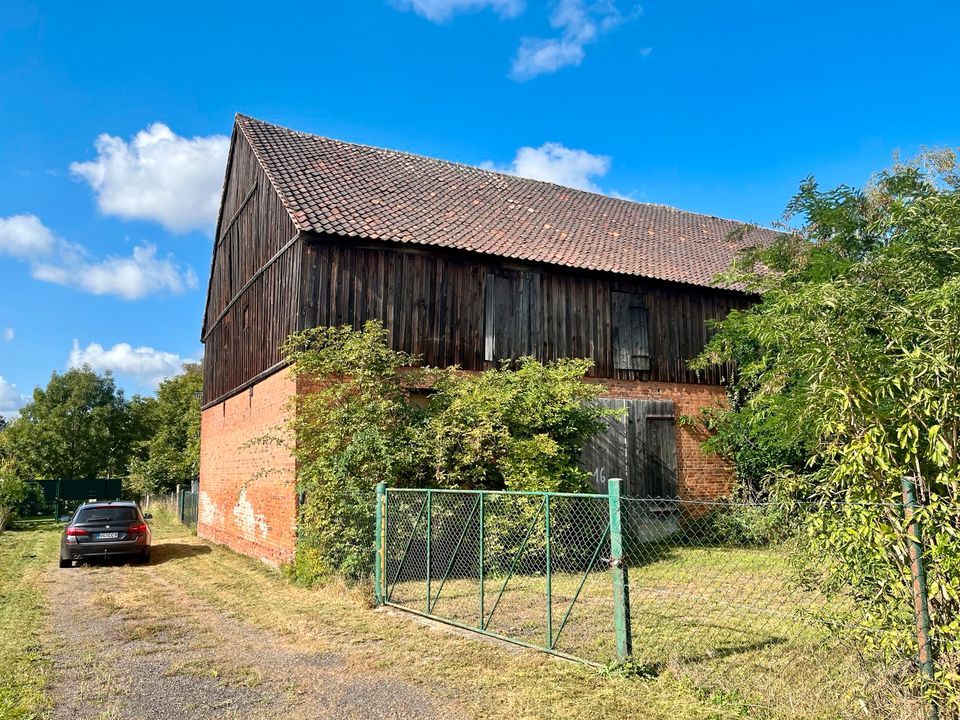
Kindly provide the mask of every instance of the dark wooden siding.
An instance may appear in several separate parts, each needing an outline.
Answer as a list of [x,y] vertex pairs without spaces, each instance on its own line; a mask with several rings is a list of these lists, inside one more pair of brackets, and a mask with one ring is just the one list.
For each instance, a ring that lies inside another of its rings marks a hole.
[[608,479],[618,477],[624,480],[623,492],[627,495],[645,498],[675,498],[678,492],[677,469],[677,447],[674,403],[669,400],[645,399],[599,399],[597,403],[604,407],[618,410],[621,414],[605,417],[606,429],[593,437],[585,444],[579,465],[592,474],[591,483],[598,492],[606,491]]
[[289,332],[296,328],[301,254],[295,237],[296,228],[245,139],[235,132],[231,142],[230,164],[227,174],[223,201],[214,250],[204,323],[204,400],[209,403],[280,362],[279,345]]
[[[510,287],[520,288],[530,308],[530,323],[518,319],[509,325],[521,336],[507,341],[505,346],[518,353],[529,347],[537,358],[586,357],[594,361],[593,377],[718,384],[724,374],[723,368],[711,368],[698,376],[685,365],[702,350],[708,337],[707,320],[723,318],[733,307],[745,307],[749,300],[740,294],[662,283],[634,281],[548,269],[507,267],[495,261],[395,247],[358,247],[345,240],[312,236],[303,244],[301,327],[349,324],[358,327],[370,319],[380,319],[390,332],[393,347],[422,356],[424,362],[437,366],[458,365],[470,371],[487,368],[485,328],[489,309],[484,296],[491,276],[501,292]],[[613,296],[615,292],[635,294],[646,310],[650,370],[615,368],[613,333]]]

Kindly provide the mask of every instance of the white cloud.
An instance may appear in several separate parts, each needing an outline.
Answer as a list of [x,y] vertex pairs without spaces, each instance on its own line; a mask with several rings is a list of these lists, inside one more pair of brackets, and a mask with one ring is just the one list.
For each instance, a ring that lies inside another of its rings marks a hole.
[[9,342],[13,340],[15,336],[14,328],[8,326],[3,332],[3,339],[5,342]]
[[529,80],[543,74],[552,73],[565,66],[579,66],[585,57],[585,46],[597,41],[600,36],[639,14],[639,6],[628,17],[622,14],[613,0],[598,0],[592,3],[585,0],[558,0],[550,19],[550,26],[560,31],[560,36],[551,38],[524,37],[513,61],[509,77],[519,81]]
[[87,249],[59,238],[36,217],[31,214],[0,218],[0,253],[7,247],[19,259],[30,262],[32,276],[36,279],[61,285],[74,287],[96,295],[115,295],[128,300],[138,299],[155,294],[180,294],[197,286],[197,276],[189,266],[180,266],[172,256],[158,259],[156,246],[145,244],[136,246],[129,257],[109,256],[102,260],[92,259]]
[[16,417],[20,409],[25,403],[27,398],[17,391],[16,386],[0,376],[0,414],[8,419],[12,419]]
[[58,263],[39,263],[34,265],[32,272],[33,278],[61,285],[75,287],[96,295],[116,295],[124,299],[133,300],[156,294],[179,294],[197,286],[197,278],[191,267],[182,268],[172,257],[158,258],[155,245],[144,244],[134,248],[131,257],[109,257],[100,261],[88,261],[84,249],[68,245]]
[[480,11],[489,7],[503,17],[510,18],[515,17],[523,12],[525,5],[524,0],[395,0],[394,5],[402,10],[412,10],[419,15],[435,23],[442,23],[451,19],[454,15],[459,13]]
[[175,232],[185,232],[197,228],[211,233],[216,221],[229,142],[226,136],[216,135],[187,138],[177,135],[162,123],[156,123],[137,134],[128,142],[119,137],[103,134],[96,139],[97,158],[89,162],[75,162],[70,165],[71,172],[87,181],[95,191],[101,212],[129,219],[152,220]]
[[68,360],[68,368],[77,368],[86,365],[97,371],[109,370],[117,374],[133,377],[143,386],[154,388],[161,380],[179,373],[184,363],[190,361],[174,353],[160,351],[153,348],[144,346],[135,348],[127,343],[118,343],[108,349],[97,343],[91,343],[85,348],[80,347],[79,343],[75,338]]
[[30,214],[21,214],[0,219],[0,254],[5,254],[22,259],[28,259],[48,254],[53,250],[55,243],[55,237],[52,231],[44,225],[37,216]]
[[513,162],[506,166],[497,166],[491,163],[485,163],[483,167],[523,177],[551,182],[561,185],[596,192],[602,192],[591,178],[602,177],[608,172],[611,160],[609,156],[591,154],[585,150],[568,148],[559,143],[547,142],[538,148],[528,147],[521,147],[517,152]]

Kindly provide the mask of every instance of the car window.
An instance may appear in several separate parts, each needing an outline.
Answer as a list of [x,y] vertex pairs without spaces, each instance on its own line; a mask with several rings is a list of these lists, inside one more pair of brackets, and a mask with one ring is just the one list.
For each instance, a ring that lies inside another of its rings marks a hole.
[[128,506],[120,506],[116,507],[88,507],[79,509],[74,522],[79,524],[97,522],[130,522],[138,519],[136,509]]

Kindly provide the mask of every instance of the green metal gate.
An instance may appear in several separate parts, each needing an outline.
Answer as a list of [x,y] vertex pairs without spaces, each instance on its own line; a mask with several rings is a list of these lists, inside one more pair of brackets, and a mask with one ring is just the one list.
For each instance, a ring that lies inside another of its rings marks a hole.
[[198,509],[199,493],[184,490],[180,490],[177,499],[177,518],[181,524],[185,525],[192,528],[196,528],[198,517]]
[[[612,479],[607,494],[411,489],[378,487],[376,589],[379,602],[440,621],[567,658],[600,665],[613,656],[625,657],[630,653],[629,604],[621,535],[620,479]],[[598,617],[608,631],[596,633]]]

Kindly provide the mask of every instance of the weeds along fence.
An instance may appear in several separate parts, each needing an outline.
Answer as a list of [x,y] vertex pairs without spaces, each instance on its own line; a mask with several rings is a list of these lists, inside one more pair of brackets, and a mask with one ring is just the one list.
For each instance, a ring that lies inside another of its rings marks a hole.
[[198,517],[199,493],[178,487],[175,492],[163,494],[149,494],[144,496],[141,501],[142,508],[146,512],[154,512],[158,509],[176,518],[179,523],[192,528],[196,528]]
[[[927,718],[929,709],[908,689],[907,677],[917,666],[899,666],[865,647],[857,609],[842,593],[825,593],[802,579],[803,571],[789,539],[761,543],[742,538],[734,542],[718,535],[713,517],[720,503],[620,497],[619,481],[612,480],[608,495],[378,488],[376,590],[381,603],[543,651],[604,667],[618,660],[635,673],[651,677],[667,672],[706,694],[769,718]],[[905,608],[903,630],[909,637],[914,630],[911,608]]]

